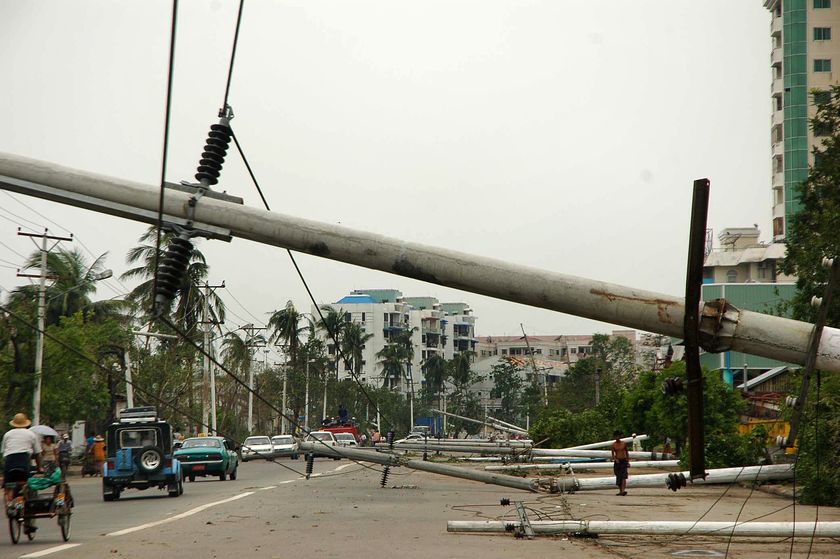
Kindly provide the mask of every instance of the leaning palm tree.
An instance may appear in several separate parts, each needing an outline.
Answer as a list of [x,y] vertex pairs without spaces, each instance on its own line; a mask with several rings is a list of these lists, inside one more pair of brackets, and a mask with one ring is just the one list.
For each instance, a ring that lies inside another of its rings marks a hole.
[[436,352],[434,352],[423,361],[422,368],[423,374],[430,394],[439,394],[442,392],[447,375],[446,361],[443,356]]
[[[160,249],[156,251],[157,228],[151,227],[138,239],[141,244],[129,250],[126,257],[128,263],[137,265],[121,275],[122,280],[144,280],[132,290],[128,298],[140,304],[142,308],[151,309],[154,298],[154,277],[156,264],[164,259],[166,248],[174,236],[172,232],[162,232],[161,237]],[[207,281],[209,269],[204,256],[195,246],[191,253],[189,263],[175,299],[172,304],[175,308],[165,309],[172,312],[174,321],[188,332],[192,332],[201,320],[201,315],[204,302],[203,284]],[[209,307],[212,321],[224,322],[225,312],[224,301],[213,291],[210,296]]]

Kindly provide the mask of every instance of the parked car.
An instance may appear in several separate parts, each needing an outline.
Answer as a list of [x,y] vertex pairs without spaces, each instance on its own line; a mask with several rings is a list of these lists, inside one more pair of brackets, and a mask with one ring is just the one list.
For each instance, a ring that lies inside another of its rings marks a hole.
[[291,435],[275,435],[271,440],[274,450],[274,456],[279,457],[288,456],[295,460],[299,458],[299,447],[297,439]]
[[181,464],[184,475],[192,483],[196,477],[213,476],[218,476],[221,481],[225,481],[229,475],[231,481],[236,479],[239,459],[233,444],[222,437],[195,437],[184,440],[180,448],[175,452],[175,456]]
[[118,421],[108,426],[106,433],[106,460],[102,475],[103,501],[118,500],[123,490],[130,488],[142,490],[150,488],[167,489],[170,497],[177,497],[183,493],[183,474],[180,463],[173,455],[172,428],[168,422],[158,419],[156,408],[148,406],[121,410]]
[[310,442],[316,442],[316,444],[313,451],[314,455],[323,455],[332,457],[336,460],[340,460],[340,457],[333,456],[332,454],[327,454],[319,453],[318,449],[324,446],[336,447],[339,446],[335,436],[331,431],[313,431],[306,437],[305,441]]
[[241,448],[241,456],[243,463],[253,459],[270,459],[273,455],[274,449],[269,436],[253,436],[245,439]]
[[337,433],[334,435],[338,445],[346,447],[354,446],[358,446],[355,438],[352,434],[348,433]]
[[[427,439],[426,435],[419,433],[412,432],[404,438],[394,441],[395,444],[403,443],[408,442],[422,442]],[[433,437],[428,437],[429,440],[433,439]]]

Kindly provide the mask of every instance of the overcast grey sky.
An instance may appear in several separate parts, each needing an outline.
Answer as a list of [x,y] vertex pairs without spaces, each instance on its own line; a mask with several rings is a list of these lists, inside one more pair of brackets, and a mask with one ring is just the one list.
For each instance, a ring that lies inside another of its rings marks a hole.
[[[560,1],[308,1],[247,0],[230,96],[236,115],[233,125],[273,210],[546,269],[678,295],[683,294],[692,180],[706,176],[713,182],[708,223],[715,229],[760,224],[763,239],[771,237],[769,16],[760,0]],[[4,107],[0,150],[155,185],[160,174],[171,2],[155,0],[136,1],[0,1],[0,107]],[[222,102],[238,1],[184,0],[179,15],[168,180],[192,180],[206,134]],[[393,287],[403,292],[469,302],[476,309],[478,334],[514,334],[522,321],[530,334],[575,334],[609,330],[611,326],[302,255],[300,264],[319,302],[333,302],[354,288]],[[292,300],[304,311],[311,307],[284,251],[242,240],[199,243],[212,268],[211,282],[226,281],[233,296],[258,318]],[[75,234],[95,253],[109,251],[107,265],[118,275],[126,269],[125,254],[145,228],[141,224],[15,195],[18,199]],[[0,192],[0,242],[0,287],[16,286],[14,265],[32,250],[30,241],[17,237],[15,221],[65,232]],[[237,154],[230,153],[219,186],[259,207],[260,201]],[[252,319],[224,292],[234,325]],[[105,298],[125,289],[113,280],[98,293]]]

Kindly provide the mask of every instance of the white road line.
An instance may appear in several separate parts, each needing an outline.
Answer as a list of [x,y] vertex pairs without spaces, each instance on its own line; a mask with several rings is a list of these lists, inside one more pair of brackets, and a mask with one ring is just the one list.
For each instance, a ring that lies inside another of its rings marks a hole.
[[340,471],[350,466],[355,465],[352,463],[347,463],[349,464],[344,464],[334,469],[333,471]]
[[66,550],[81,545],[80,543],[68,543],[45,549],[40,551],[27,554],[20,556],[20,559],[36,558],[41,557],[57,552]]
[[272,486],[268,486],[260,488],[259,487],[259,491],[264,491],[273,489],[278,487],[275,485],[270,485]]
[[286,480],[278,483],[281,484],[286,484],[293,483],[298,480],[293,479],[291,480]]
[[119,536],[131,533],[152,527],[157,526],[178,520],[196,514],[212,507],[231,502],[251,495],[255,492],[245,492],[226,499],[205,504],[166,519],[161,520],[109,533],[105,536]]

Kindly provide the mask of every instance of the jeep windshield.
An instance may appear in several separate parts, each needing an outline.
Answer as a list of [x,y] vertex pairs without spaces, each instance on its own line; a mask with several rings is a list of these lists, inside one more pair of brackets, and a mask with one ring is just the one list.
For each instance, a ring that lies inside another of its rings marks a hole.
[[185,449],[192,448],[219,448],[220,444],[218,440],[202,438],[196,438],[192,439],[189,439],[184,442],[181,448]]
[[253,437],[245,439],[243,446],[253,446],[266,445],[270,445],[270,441],[268,437]]

